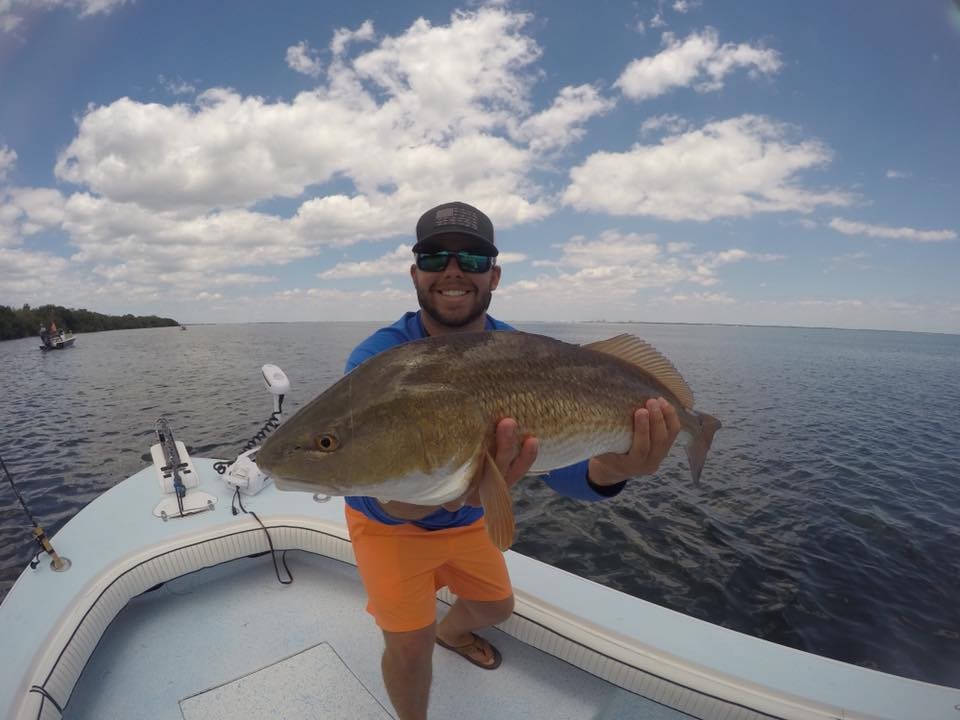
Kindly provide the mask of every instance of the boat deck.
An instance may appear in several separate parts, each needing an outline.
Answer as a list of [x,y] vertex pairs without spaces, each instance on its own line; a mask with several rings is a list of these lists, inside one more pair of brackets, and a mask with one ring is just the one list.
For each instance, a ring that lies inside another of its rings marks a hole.
[[[381,634],[364,608],[365,596],[354,566],[301,551],[290,551],[286,557],[295,582],[286,586],[279,584],[269,555],[240,559],[181,577],[132,600],[111,624],[83,672],[63,717],[68,720],[109,718],[172,720],[239,720],[243,718],[313,718],[371,720],[395,717],[380,675]],[[504,654],[500,669],[485,672],[438,646],[435,652],[430,717],[486,720],[508,718],[680,720],[689,716],[614,686],[494,629],[484,633]],[[446,611],[446,604],[438,600],[438,617]]]
[[[194,458],[190,471],[199,482],[190,502],[215,509],[165,521],[156,516],[177,506],[159,492],[157,471],[150,466],[112,487],[70,520],[53,539],[55,548],[73,562],[66,572],[53,572],[46,561],[23,573],[0,607],[0,630],[9,671],[0,674],[0,716],[31,720],[96,718],[207,720],[211,718],[393,717],[380,674],[381,634],[369,616],[344,523],[342,500],[280,492],[271,484],[243,503],[265,523],[274,547],[286,549],[295,582],[285,587],[276,580],[264,529],[249,515],[231,513],[232,490],[214,470],[212,458]],[[834,720],[936,720],[956,716],[960,690],[930,685],[820,658],[690,618],[509,551],[505,556],[518,602],[513,617],[486,635],[502,651],[504,662],[495,672],[479,669],[438,646],[435,652],[431,718],[584,718],[740,720]],[[443,590],[438,597],[438,616],[452,597]]]

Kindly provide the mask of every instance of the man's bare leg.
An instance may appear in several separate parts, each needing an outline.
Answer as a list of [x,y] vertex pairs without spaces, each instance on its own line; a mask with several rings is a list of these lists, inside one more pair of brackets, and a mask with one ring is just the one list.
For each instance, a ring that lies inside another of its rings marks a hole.
[[432,673],[432,656],[435,645],[436,623],[416,631],[394,633],[383,631],[386,646],[381,663],[384,680],[388,694],[400,720],[426,720]]
[[[385,649],[382,659],[382,671],[387,692],[400,720],[426,720],[432,673],[432,655],[437,634],[449,645],[458,646],[471,642],[471,632],[505,621],[513,611],[514,600],[512,595],[505,600],[488,602],[463,600],[458,598],[439,626],[435,623],[419,630],[397,633],[384,631]],[[493,658],[478,658],[483,663]]]
[[[436,628],[436,635],[446,643],[454,647],[466,645],[472,640],[471,633],[504,621],[510,617],[514,606],[514,597],[512,596],[500,601],[474,601],[458,598],[447,614]],[[476,657],[482,663],[492,662],[493,657]]]

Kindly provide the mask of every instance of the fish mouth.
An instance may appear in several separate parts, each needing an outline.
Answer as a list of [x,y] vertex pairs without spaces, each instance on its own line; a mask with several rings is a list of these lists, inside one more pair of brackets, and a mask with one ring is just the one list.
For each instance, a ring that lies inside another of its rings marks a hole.
[[285,490],[304,491],[339,496],[351,494],[349,484],[342,475],[331,477],[329,464],[324,462],[331,454],[307,447],[300,442],[283,447],[269,448],[267,454],[261,449],[254,461],[260,469],[272,478],[278,489]]
[[317,494],[324,494],[334,496],[344,496],[352,494],[349,488],[344,487],[341,483],[335,481],[320,483],[304,480],[296,475],[285,475],[281,474],[271,476],[277,488],[282,491],[292,491],[307,492]]

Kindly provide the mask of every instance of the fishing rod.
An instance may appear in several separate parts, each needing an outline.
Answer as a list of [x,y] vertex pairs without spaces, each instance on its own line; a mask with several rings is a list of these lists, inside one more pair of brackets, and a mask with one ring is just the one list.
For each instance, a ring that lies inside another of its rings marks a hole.
[[[51,557],[51,568],[58,572],[67,570],[70,566],[70,560],[60,556],[54,549],[43,528],[39,524],[21,494],[1,455],[0,458],[0,466],[11,486],[17,499],[33,526],[32,535],[43,551]],[[32,567],[36,567],[35,563],[31,563]]]
[[172,472],[173,485],[180,515],[184,515],[183,499],[186,494],[186,488],[182,480],[180,471],[187,466],[181,459],[172,432],[166,419],[161,417],[156,423],[156,434],[164,455],[167,465],[161,468],[162,472]]

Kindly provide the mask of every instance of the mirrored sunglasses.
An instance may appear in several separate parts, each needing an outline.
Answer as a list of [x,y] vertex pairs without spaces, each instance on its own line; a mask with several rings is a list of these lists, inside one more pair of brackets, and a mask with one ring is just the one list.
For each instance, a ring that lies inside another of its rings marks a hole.
[[451,257],[455,257],[462,271],[466,273],[485,273],[493,266],[493,260],[491,256],[476,254],[464,251],[438,251],[427,253],[416,253],[416,265],[421,271],[430,272],[439,272],[446,269]]

